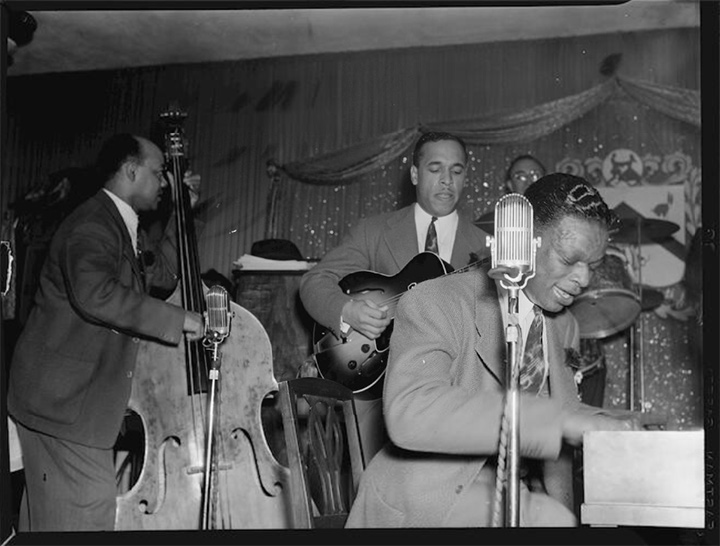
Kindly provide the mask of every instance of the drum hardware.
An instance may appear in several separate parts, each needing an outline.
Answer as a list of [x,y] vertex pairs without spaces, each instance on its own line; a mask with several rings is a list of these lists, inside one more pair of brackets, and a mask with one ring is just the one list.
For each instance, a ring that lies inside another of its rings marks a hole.
[[632,282],[624,256],[619,250],[609,247],[601,263],[595,270],[589,285],[576,299],[570,308],[577,320],[580,328],[580,338],[585,339],[601,339],[625,330],[635,322],[642,309],[640,296],[633,290]]
[[[620,219],[620,227],[610,234],[611,241],[631,245],[634,249],[637,266],[637,281],[638,295],[642,311],[651,310],[662,304],[663,296],[660,292],[644,287],[642,275],[643,266],[641,250],[642,245],[658,243],[666,241],[681,227],[673,222],[659,219],[645,218],[626,204],[622,203],[612,210]],[[629,409],[636,410],[636,398],[642,412],[646,411],[645,405],[644,378],[644,318],[640,312],[639,319],[630,330]],[[637,393],[639,383],[639,400]]]
[[[631,244],[648,244],[660,242],[672,236],[680,227],[676,224],[667,220],[645,218],[640,216],[631,218],[629,217],[624,217],[620,216],[620,227],[610,233],[610,238],[613,243]],[[614,210],[616,214],[619,207]]]
[[642,291],[641,304],[641,311],[651,311],[657,308],[664,300],[664,296],[662,292],[651,288],[643,287]]

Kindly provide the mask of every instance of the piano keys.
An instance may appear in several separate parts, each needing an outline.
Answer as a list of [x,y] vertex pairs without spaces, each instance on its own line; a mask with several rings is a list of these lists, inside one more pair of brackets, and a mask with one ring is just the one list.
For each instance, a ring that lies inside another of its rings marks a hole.
[[703,528],[705,523],[704,506],[704,430],[675,431],[660,431],[592,432],[584,434],[583,461],[584,501],[581,507],[581,524],[594,526],[641,526],[691,528]]

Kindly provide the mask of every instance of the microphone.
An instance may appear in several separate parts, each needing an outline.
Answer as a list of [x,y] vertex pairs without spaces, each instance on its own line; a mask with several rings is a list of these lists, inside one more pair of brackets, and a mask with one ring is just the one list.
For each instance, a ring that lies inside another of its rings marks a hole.
[[217,344],[221,342],[228,336],[230,331],[231,317],[229,302],[229,296],[227,290],[221,286],[217,285],[211,287],[206,295],[206,312],[205,339],[210,342]]
[[520,194],[512,193],[502,197],[495,205],[494,231],[495,235],[486,237],[488,244],[491,248],[491,263],[493,268],[504,266],[519,270],[515,276],[505,273],[500,281],[501,286],[510,291],[510,298],[517,298],[518,291],[526,286],[528,280],[535,275],[535,259],[537,247],[541,244],[541,238],[533,238],[533,208],[527,198]]

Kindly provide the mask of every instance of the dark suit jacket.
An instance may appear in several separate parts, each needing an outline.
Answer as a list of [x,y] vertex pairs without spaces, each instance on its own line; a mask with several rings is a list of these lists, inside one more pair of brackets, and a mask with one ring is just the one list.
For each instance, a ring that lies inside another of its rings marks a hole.
[[[386,426],[391,440],[373,459],[363,475],[359,491],[347,523],[349,527],[443,526],[454,507],[463,502],[463,495],[478,476],[490,455],[497,454],[504,392],[505,360],[504,328],[495,282],[487,277],[484,269],[422,282],[399,301],[392,338],[383,396]],[[550,398],[520,395],[520,456],[544,460],[544,479],[549,494],[572,510],[572,488],[571,461],[562,448],[561,414],[572,411],[601,412],[579,402],[572,370],[567,366],[565,349],[579,347],[579,330],[576,321],[568,311],[546,316]]]
[[[102,189],[77,208],[62,224],[53,238],[41,274],[34,306],[16,345],[9,377],[8,408],[13,417],[28,428],[63,439],[98,448],[109,448],[115,443],[127,405],[140,337],[153,339],[170,344],[178,344],[182,337],[184,310],[148,295],[143,291],[142,278],[127,229],[115,205]],[[176,264],[171,245],[165,245],[163,258],[157,260],[153,278],[156,283],[169,283],[176,279],[171,271],[161,271],[162,267]]]
[[[300,294],[303,305],[314,320],[325,327],[335,329],[339,327],[342,307],[351,298],[340,291],[337,284],[344,276],[358,271],[367,270],[386,275],[396,275],[418,253],[418,249],[413,204],[402,209],[377,215],[363,220],[346,235],[341,244],[327,253],[322,260],[301,278]],[[451,258],[451,265],[456,269],[467,265],[472,261],[471,252],[481,257],[489,255],[486,239],[487,234],[472,224],[468,218],[460,215]]]

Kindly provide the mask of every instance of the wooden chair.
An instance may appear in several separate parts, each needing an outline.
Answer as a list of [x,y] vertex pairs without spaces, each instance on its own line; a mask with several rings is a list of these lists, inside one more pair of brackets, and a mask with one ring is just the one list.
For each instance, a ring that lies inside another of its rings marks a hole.
[[337,382],[319,378],[300,378],[279,383],[279,398],[290,473],[290,493],[293,528],[342,528],[348,516],[365,464],[363,459],[352,391]]

